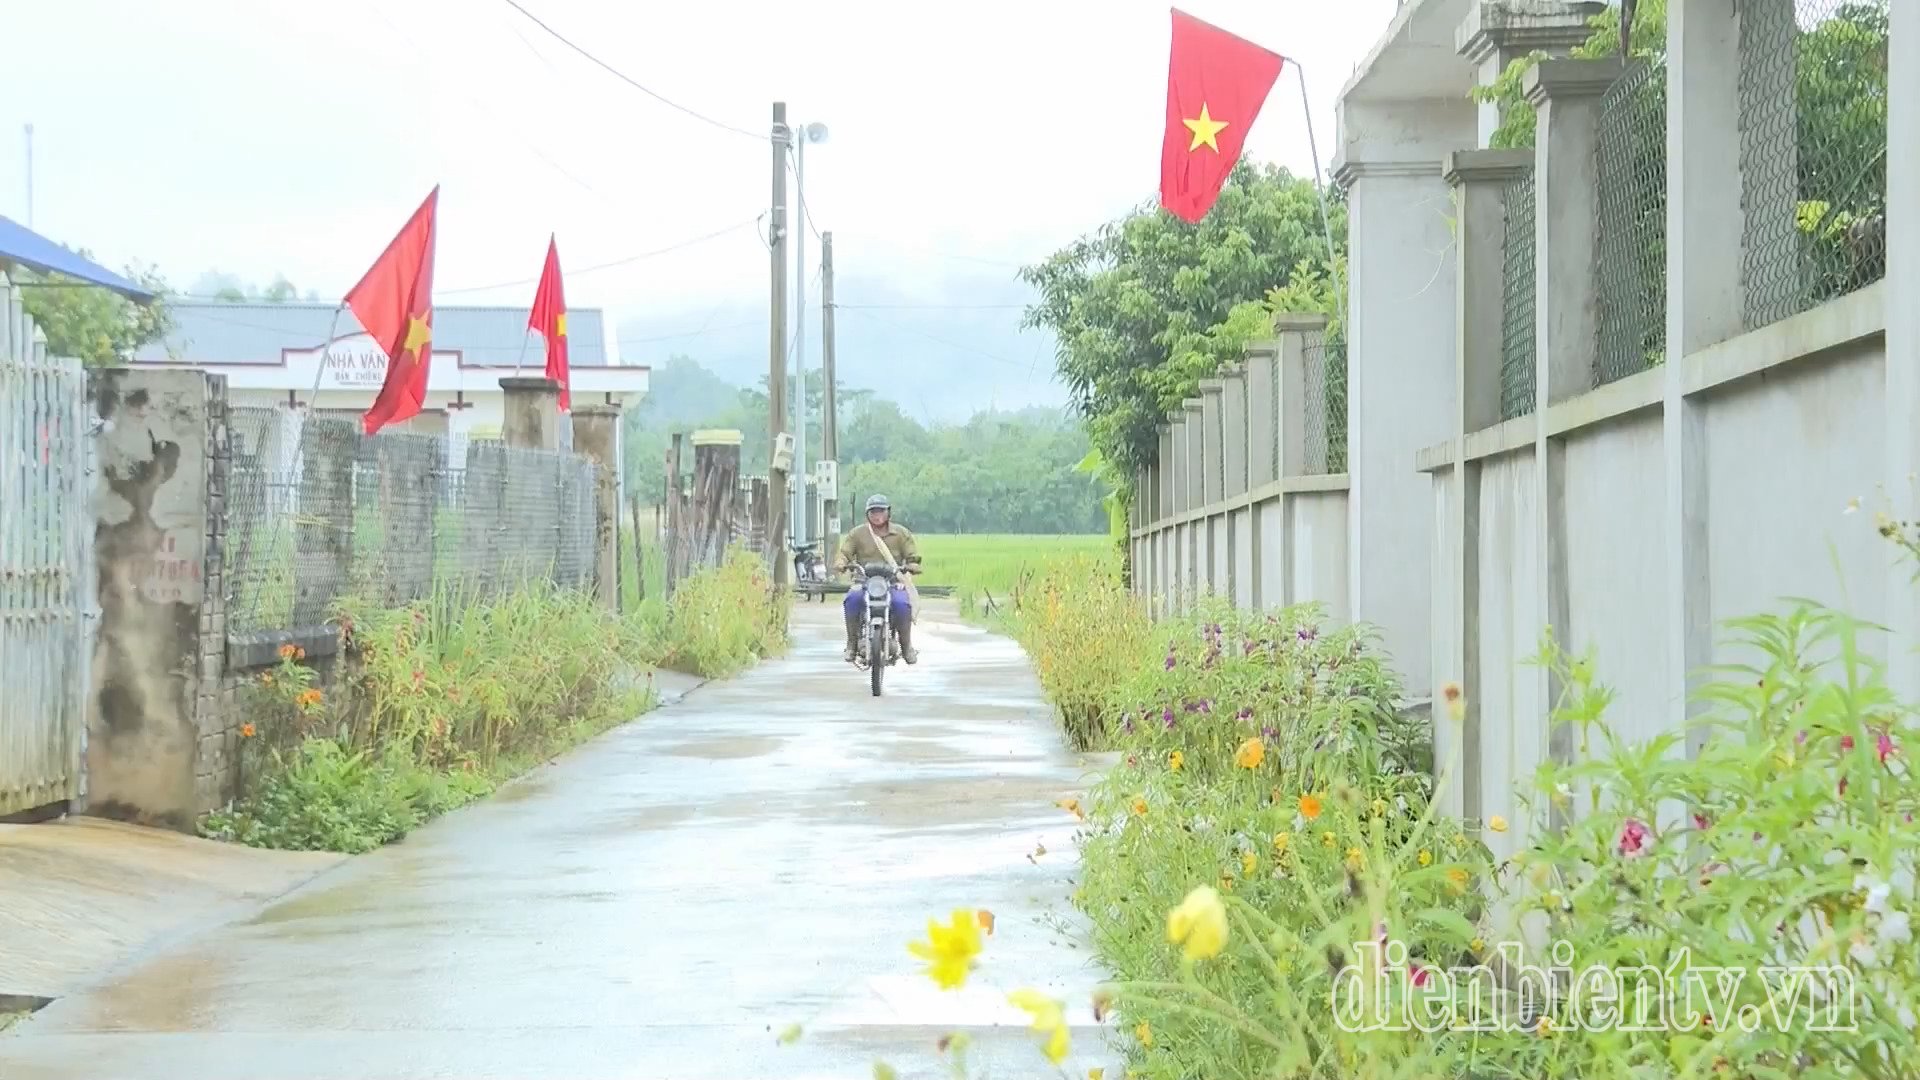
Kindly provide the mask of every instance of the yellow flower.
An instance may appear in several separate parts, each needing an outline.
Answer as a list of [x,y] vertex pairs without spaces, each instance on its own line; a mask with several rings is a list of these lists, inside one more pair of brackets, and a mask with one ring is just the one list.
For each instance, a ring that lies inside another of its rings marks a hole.
[[1450,885],[1456,893],[1464,893],[1470,879],[1467,871],[1458,867],[1448,869],[1447,875]]
[[1322,842],[1323,846],[1330,849],[1334,847],[1336,843],[1336,835],[1331,831],[1327,831],[1322,834]]
[[1487,821],[1487,825],[1493,832],[1500,833],[1505,833],[1508,828],[1508,822],[1502,815],[1493,815]]
[[800,1024],[795,1023],[787,1026],[778,1037],[778,1042],[782,1045],[789,1045],[797,1041],[802,1035],[802,1028]]
[[1283,853],[1287,850],[1290,839],[1289,833],[1283,831],[1276,834],[1273,838],[1273,847],[1277,853]]
[[954,989],[963,985],[982,946],[979,922],[975,912],[967,909],[957,909],[952,913],[950,926],[942,927],[937,921],[929,920],[929,941],[908,943],[910,952],[928,962],[926,972],[942,989]]
[[873,1080],[898,1080],[897,1070],[885,1062],[876,1061],[873,1066]]
[[1180,771],[1183,765],[1184,757],[1182,751],[1176,750],[1170,754],[1169,761],[1169,766],[1172,771]]
[[1316,820],[1322,814],[1322,802],[1318,796],[1311,794],[1304,794],[1299,797],[1298,803],[1299,811],[1305,820],[1310,821]]
[[1463,693],[1460,684],[1456,682],[1450,681],[1443,684],[1442,695],[1449,716],[1456,721],[1463,720],[1465,710]]
[[1148,811],[1148,805],[1146,800],[1142,797],[1136,797],[1132,804],[1133,813],[1137,816],[1145,816]]
[[1088,1080],[1103,1080],[1104,1076],[1104,1070],[1099,1067],[1093,1067],[1088,1070]]
[[1168,913],[1167,924],[1168,941],[1183,946],[1184,955],[1190,960],[1206,959],[1218,955],[1224,948],[1229,932],[1226,910],[1217,892],[1205,885],[1192,890],[1181,904]]
[[1235,753],[1235,764],[1245,769],[1255,769],[1262,761],[1264,757],[1264,744],[1258,737],[1250,737],[1242,743]]
[[1358,872],[1362,867],[1364,859],[1361,849],[1357,847],[1349,847],[1346,853],[1346,865],[1351,871]]
[[1241,864],[1242,862],[1242,876],[1251,877],[1255,872],[1257,865],[1257,856],[1251,852],[1242,853]]
[[1483,952],[1486,946],[1483,939],[1476,936],[1469,944],[1470,950],[1477,954]]
[[1537,1030],[1541,1035],[1551,1035],[1553,1028],[1552,1020],[1547,1016],[1543,1015],[1538,1019]]
[[1085,815],[1077,798],[1068,797],[1057,800],[1055,805],[1071,813],[1079,820],[1085,821]]
[[1387,805],[1385,801],[1381,799],[1375,799],[1372,804],[1373,817],[1385,817],[1387,810]]
[[1135,1031],[1136,1038],[1143,1047],[1151,1049],[1154,1044],[1154,1038],[1149,1022],[1143,1021],[1136,1026]]
[[1069,1050],[1069,1034],[1062,1003],[1029,988],[1010,992],[1007,1000],[1032,1016],[1031,1029],[1047,1035],[1042,1051],[1051,1062],[1057,1065],[1065,1059]]
[[1432,864],[1433,858],[1431,851],[1423,848],[1418,854],[1417,858],[1418,864],[1422,867],[1426,867]]

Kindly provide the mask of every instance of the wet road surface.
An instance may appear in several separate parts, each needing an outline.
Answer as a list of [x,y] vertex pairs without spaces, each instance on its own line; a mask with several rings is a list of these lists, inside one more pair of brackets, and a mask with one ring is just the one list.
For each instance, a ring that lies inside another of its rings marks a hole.
[[[1089,1014],[1089,992],[1099,979],[1069,903],[1074,821],[1052,803],[1089,782],[1094,764],[1065,749],[1017,645],[932,613],[921,629],[921,665],[890,669],[885,698],[871,699],[863,674],[840,663],[836,607],[797,605],[793,654],[732,681],[711,684],[390,847],[334,868],[246,921],[212,930],[136,962],[101,987],[56,1001],[0,1039],[0,1076],[12,1080],[266,1080],[432,1078],[540,1080],[718,1080],[867,1076],[882,1058],[906,1077],[948,1075],[934,1044],[950,1030],[969,1033],[974,1075],[1056,1076],[1003,992],[1029,985],[1065,998],[1076,1044],[1066,1072],[1119,1065]],[[942,992],[917,971],[904,943],[954,906],[985,906],[998,917],[979,970],[966,990]],[[799,1043],[781,1047],[775,1035],[795,1022],[806,1030]]]

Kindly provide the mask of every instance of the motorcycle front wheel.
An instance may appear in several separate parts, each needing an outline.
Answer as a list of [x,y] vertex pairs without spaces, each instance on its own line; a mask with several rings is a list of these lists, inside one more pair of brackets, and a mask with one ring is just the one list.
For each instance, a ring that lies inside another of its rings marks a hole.
[[869,622],[868,633],[868,649],[871,695],[877,697],[882,695],[883,672],[887,664],[887,626],[882,622]]

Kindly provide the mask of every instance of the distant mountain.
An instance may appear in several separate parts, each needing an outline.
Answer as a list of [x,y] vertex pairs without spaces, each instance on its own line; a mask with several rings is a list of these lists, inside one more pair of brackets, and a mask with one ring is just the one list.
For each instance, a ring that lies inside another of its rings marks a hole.
[[[1065,405],[1067,394],[1054,379],[1052,334],[1019,328],[1023,309],[1034,294],[1012,274],[968,270],[930,283],[901,282],[870,275],[841,274],[837,282],[836,359],[842,384],[873,388],[923,423],[960,422],[983,410]],[[769,370],[767,312],[765,303],[726,305],[704,312],[684,311],[624,318],[616,326],[621,356],[629,363],[663,366],[674,353],[695,356],[710,372],[735,385],[758,386]],[[822,321],[817,290],[809,299],[805,330],[808,368],[820,366]]]

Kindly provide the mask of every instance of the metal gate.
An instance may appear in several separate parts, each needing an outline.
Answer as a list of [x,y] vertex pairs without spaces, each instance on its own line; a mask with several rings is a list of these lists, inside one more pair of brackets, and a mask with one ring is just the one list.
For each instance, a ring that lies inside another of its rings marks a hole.
[[45,342],[21,307],[21,292],[0,275],[0,816],[83,798],[87,701],[90,683],[94,591],[89,430],[84,371],[77,360],[49,359]]

